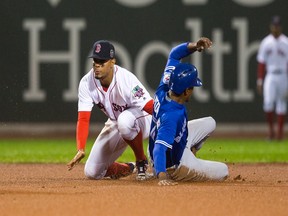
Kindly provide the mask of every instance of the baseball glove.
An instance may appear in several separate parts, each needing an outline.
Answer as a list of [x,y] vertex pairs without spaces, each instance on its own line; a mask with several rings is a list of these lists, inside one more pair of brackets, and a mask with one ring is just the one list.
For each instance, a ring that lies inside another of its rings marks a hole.
[[72,160],[67,164],[68,171],[72,170],[74,166],[78,164],[81,160],[82,159],[85,157],[85,152],[82,150],[78,150],[77,154],[76,154]]

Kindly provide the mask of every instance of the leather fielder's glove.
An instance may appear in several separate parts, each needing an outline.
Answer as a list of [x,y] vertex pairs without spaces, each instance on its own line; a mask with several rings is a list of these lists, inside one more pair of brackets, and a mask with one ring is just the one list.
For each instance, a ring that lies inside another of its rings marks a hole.
[[197,51],[201,52],[202,51],[205,49],[207,49],[211,47],[212,45],[212,44],[211,40],[205,37],[201,37],[197,42]]
[[82,159],[85,157],[85,152],[82,150],[78,150],[77,154],[76,154],[72,160],[67,164],[68,171],[72,170],[74,166],[78,164],[81,160]]

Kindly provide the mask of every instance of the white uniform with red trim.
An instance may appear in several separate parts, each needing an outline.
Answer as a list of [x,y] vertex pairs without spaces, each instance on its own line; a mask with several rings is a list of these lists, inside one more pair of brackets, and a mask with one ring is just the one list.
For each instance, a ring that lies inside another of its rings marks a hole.
[[114,65],[114,74],[113,79],[107,91],[104,91],[99,80],[95,79],[94,74],[92,69],[82,78],[79,85],[78,102],[78,111],[91,111],[94,105],[97,105],[108,117],[104,127],[95,141],[85,165],[85,175],[92,178],[97,179],[103,178],[109,165],[110,165],[123,153],[127,146],[123,138],[129,140],[133,140],[141,130],[144,139],[148,138],[151,121],[151,115],[142,110],[146,103],[152,99],[149,93],[133,73],[117,65]]
[[274,110],[274,106],[276,106],[276,110],[275,110],[277,114],[286,114],[287,110],[287,104],[288,82],[288,39],[283,33],[276,39],[271,33],[262,40],[260,45],[257,57],[257,61],[260,63],[265,64],[266,68],[266,73],[263,86],[263,91],[264,101],[263,108],[265,112],[271,112]]

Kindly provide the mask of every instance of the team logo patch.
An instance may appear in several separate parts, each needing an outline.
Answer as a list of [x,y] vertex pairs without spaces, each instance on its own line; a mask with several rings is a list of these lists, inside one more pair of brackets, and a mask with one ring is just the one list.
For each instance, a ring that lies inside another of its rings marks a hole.
[[165,72],[163,78],[163,82],[164,84],[168,84],[170,79],[171,73],[169,73]]
[[101,50],[101,44],[97,44],[95,49],[95,53],[99,53]]
[[143,97],[144,93],[143,89],[141,88],[137,85],[137,86],[133,88],[132,92],[133,96],[138,98],[138,99],[142,97]]

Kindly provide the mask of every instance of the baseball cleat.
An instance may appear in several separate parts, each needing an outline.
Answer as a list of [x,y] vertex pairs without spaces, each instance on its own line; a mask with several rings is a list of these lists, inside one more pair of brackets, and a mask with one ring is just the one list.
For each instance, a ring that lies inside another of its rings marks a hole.
[[127,162],[129,163],[125,163],[130,167],[130,172],[131,174],[136,172],[135,166],[136,168],[136,163],[134,162]]
[[137,167],[136,173],[137,171],[136,176],[136,180],[141,181],[148,180],[153,178],[153,174],[151,174],[147,172],[148,166],[148,161],[146,160],[142,160],[140,161],[136,161],[136,169]]

